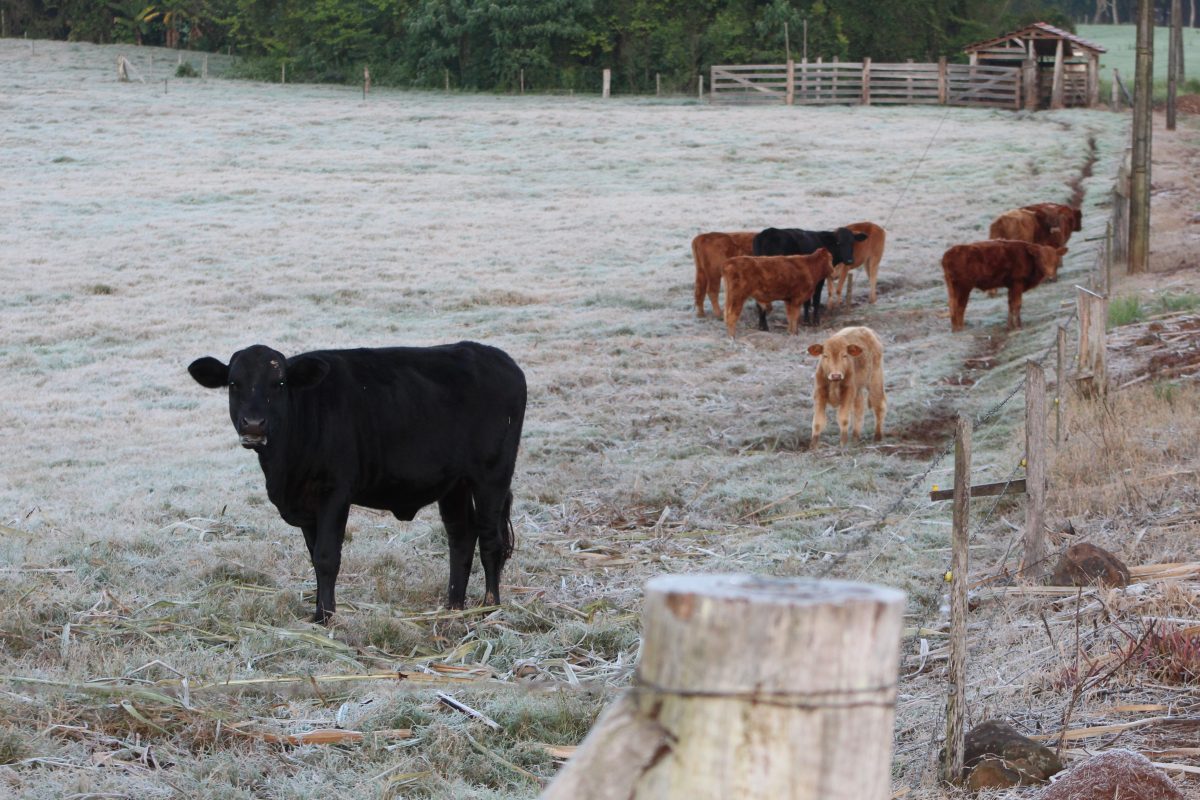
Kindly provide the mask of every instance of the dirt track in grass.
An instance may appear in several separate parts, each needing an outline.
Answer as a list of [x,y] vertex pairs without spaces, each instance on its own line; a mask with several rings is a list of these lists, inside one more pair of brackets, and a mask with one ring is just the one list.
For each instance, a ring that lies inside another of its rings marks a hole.
[[[511,683],[532,663],[550,686],[621,686],[635,652],[640,585],[656,572],[735,569],[776,574],[860,574],[909,590],[915,607],[936,600],[946,513],[911,494],[898,508],[912,527],[902,542],[863,535],[944,447],[953,411],[983,412],[1017,385],[1021,359],[1043,352],[1068,309],[1071,283],[1090,271],[1107,209],[1102,206],[1126,138],[1126,118],[1086,110],[1037,114],[929,108],[715,108],[682,99],[457,96],[323,87],[161,79],[174,69],[173,56],[126,49],[147,83],[116,83],[115,48],[0,40],[0,372],[0,523],[5,597],[25,597],[26,615],[4,627],[3,672],[73,682],[126,674],[157,660],[197,681],[257,674],[320,674],[425,661],[477,668]],[[338,591],[347,608],[333,634],[346,651],[280,642],[278,631],[301,630],[312,576],[300,538],[267,504],[257,464],[236,444],[222,397],[190,382],[187,362],[262,341],[289,353],[326,347],[429,343],[481,339],[509,351],[527,371],[531,396],[515,491],[519,548],[504,577],[511,605],[473,624],[414,617],[439,605],[446,575],[444,536],[432,508],[412,523],[355,511]],[[360,728],[409,727],[421,732],[413,748],[314,752],[289,765],[266,743],[188,737],[160,720],[175,769],[78,777],[65,768],[30,779],[22,766],[14,778],[29,796],[55,796],[69,787],[169,794],[169,779],[193,787],[211,764],[248,759],[271,776],[271,789],[233,778],[229,796],[358,795],[365,773],[412,772],[421,797],[532,797],[535,786],[455,738],[462,722],[429,709],[427,695],[355,687],[336,698],[361,710]],[[821,331],[755,333],[746,314],[735,342],[716,319],[694,319],[689,241],[698,231],[778,226],[826,227],[866,219],[888,226],[878,299],[825,315]],[[1026,202],[1067,199],[1081,189],[1085,216],[1059,283],[1035,289],[1024,301],[1025,332],[1005,334],[1005,298],[972,298],[966,334],[950,336],[938,259],[948,245],[982,238],[996,213]],[[812,340],[851,323],[871,325],[885,340],[889,438],[836,452],[836,423],[819,452],[808,452]],[[494,746],[541,776],[554,770],[534,738],[570,743],[603,701],[603,693],[548,710],[529,699],[546,730],[513,734]],[[339,705],[299,692],[258,697],[224,711],[288,733],[332,721]],[[1010,404],[979,437],[978,479],[1001,479],[1012,467],[1019,408]],[[121,737],[163,735],[101,705],[53,700],[47,712]],[[22,755],[85,763],[111,743],[59,730],[28,743]],[[14,735],[33,734],[11,696],[0,707]],[[487,696],[477,702],[520,718],[523,701]],[[441,749],[475,765],[459,772],[429,754]],[[147,640],[135,632],[172,609]],[[946,462],[926,479],[945,482]]]

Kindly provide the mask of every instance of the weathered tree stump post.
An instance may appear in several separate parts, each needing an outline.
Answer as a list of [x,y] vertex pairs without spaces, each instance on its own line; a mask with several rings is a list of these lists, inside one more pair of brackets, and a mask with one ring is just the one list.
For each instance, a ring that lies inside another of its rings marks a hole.
[[735,575],[661,576],[647,583],[643,612],[643,648],[637,673],[630,691],[605,711],[579,750],[541,797],[546,800],[886,800],[890,795],[892,733],[904,596],[900,591],[866,584]]
[[611,69],[605,68],[602,72],[602,98],[607,100],[610,96],[611,76]]

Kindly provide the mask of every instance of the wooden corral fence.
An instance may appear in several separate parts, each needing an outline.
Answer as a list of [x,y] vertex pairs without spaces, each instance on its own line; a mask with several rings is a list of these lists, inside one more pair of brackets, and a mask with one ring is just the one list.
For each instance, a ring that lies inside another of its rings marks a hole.
[[709,100],[713,103],[810,105],[823,104],[920,104],[1017,109],[1021,107],[1021,72],[1019,68],[949,64],[944,58],[937,63],[875,63],[866,58],[861,62],[788,62],[784,64],[717,65],[711,67]]

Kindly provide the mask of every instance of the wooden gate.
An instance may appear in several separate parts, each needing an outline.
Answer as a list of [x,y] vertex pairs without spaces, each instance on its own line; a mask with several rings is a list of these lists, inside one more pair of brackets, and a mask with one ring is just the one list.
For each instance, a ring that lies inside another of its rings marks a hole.
[[712,102],[719,102],[745,104],[762,103],[783,103],[787,102],[788,69],[786,65],[740,65],[712,66],[710,76],[710,98]]
[[935,104],[972,107],[1021,108],[1021,69],[1013,67],[976,66],[941,63],[875,63],[865,60],[861,62],[796,63],[769,65],[723,65],[711,67],[710,98],[711,103],[812,105],[825,104]]

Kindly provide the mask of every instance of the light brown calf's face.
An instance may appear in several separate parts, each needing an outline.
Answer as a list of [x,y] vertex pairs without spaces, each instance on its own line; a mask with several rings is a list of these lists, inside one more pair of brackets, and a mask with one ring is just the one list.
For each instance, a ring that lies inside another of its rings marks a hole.
[[1051,281],[1056,281],[1058,270],[1062,257],[1070,250],[1066,247],[1061,246],[1057,247],[1040,245],[1037,248],[1038,257],[1041,264],[1045,271],[1046,280]]
[[844,379],[852,373],[854,364],[853,359],[862,354],[863,350],[860,346],[835,340],[828,340],[823,344],[813,344],[808,349],[809,354],[819,357],[818,372],[830,381],[839,381]]

